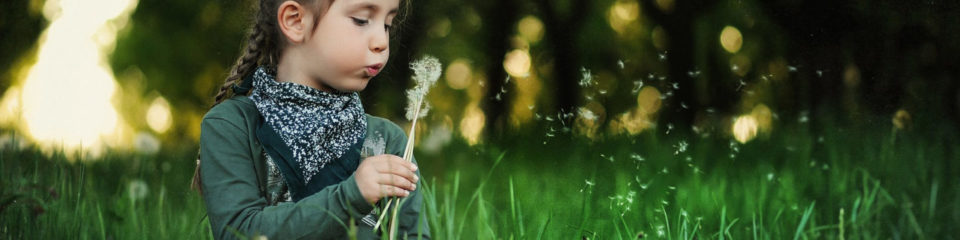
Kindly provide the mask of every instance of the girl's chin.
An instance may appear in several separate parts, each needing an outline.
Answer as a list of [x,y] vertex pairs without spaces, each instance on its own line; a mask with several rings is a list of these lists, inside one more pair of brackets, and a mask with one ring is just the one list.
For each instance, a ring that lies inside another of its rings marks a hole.
[[338,91],[345,92],[359,92],[365,89],[370,80],[371,79],[361,79],[363,78],[355,80],[351,80],[350,83],[335,87]]

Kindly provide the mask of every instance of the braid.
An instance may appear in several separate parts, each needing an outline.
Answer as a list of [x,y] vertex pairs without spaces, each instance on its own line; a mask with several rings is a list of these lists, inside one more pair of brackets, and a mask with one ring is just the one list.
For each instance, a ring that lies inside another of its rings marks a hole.
[[[275,55],[273,54],[264,54],[265,51],[272,50],[270,46],[270,31],[266,25],[271,25],[261,12],[258,16],[254,25],[251,29],[246,46],[242,49],[243,54],[237,59],[230,72],[230,74],[224,81],[215,97],[215,101],[214,106],[222,102],[234,94],[232,88],[235,84],[239,84],[243,81],[243,77],[251,73],[260,63],[272,65],[273,61],[273,56],[268,56],[264,59],[265,55]],[[262,9],[264,4],[260,4]]]
[[[277,35],[271,16],[275,15],[273,7],[275,1],[261,0],[259,6],[257,16],[253,25],[250,30],[249,36],[240,56],[232,67],[230,73],[221,86],[214,98],[215,101],[211,108],[236,94],[233,89],[233,85],[238,85],[242,83],[244,77],[252,72],[261,64],[271,67],[275,67],[277,60],[279,54],[273,40]],[[200,156],[199,152],[196,160],[197,164],[192,181],[191,187],[202,194],[202,182],[200,176]]]

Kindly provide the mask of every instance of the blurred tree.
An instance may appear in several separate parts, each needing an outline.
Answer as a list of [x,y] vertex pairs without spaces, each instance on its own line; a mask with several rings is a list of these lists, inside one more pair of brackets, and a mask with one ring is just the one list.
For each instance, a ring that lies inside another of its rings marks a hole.
[[[666,54],[668,65],[668,75],[678,84],[674,91],[673,97],[667,98],[664,103],[665,108],[678,108],[682,103],[689,108],[684,111],[664,111],[658,121],[658,125],[666,126],[670,124],[677,125],[680,132],[687,132],[692,126],[694,115],[704,104],[721,104],[720,109],[729,108],[722,105],[731,104],[730,101],[705,103],[698,100],[694,94],[694,79],[686,74],[694,68],[695,50],[700,49],[695,46],[694,22],[706,12],[714,8],[720,1],[703,1],[696,3],[676,3],[671,2],[669,8],[656,5],[656,1],[641,1],[643,13],[654,22],[661,25],[669,38],[669,48]],[[723,88],[710,88],[718,91]]]
[[549,47],[547,51],[553,58],[553,72],[551,76],[556,87],[556,92],[551,96],[556,103],[553,110],[557,112],[563,111],[570,112],[579,106],[580,94],[578,83],[580,76],[580,58],[577,52],[580,48],[577,43],[577,38],[581,32],[586,17],[592,9],[590,1],[584,0],[555,1],[549,0],[536,0],[540,14],[545,26],[545,36],[544,40]]
[[486,39],[484,46],[486,54],[486,93],[482,102],[486,117],[487,135],[495,139],[501,136],[508,126],[507,122],[511,100],[510,94],[503,94],[498,98],[502,89],[507,87],[506,80],[508,76],[502,64],[505,59],[505,54],[511,50],[511,35],[514,31],[514,27],[519,16],[518,11],[518,2],[513,0],[498,0],[494,1],[486,1],[482,7],[487,18],[486,22],[483,26]]
[[[116,47],[110,59],[115,73],[119,76],[131,69],[139,69],[145,76],[146,91],[156,91],[168,98],[175,109],[198,111],[205,111],[213,102],[213,96],[239,53],[247,32],[252,23],[254,6],[253,0],[235,1],[218,0],[200,2],[189,0],[141,0],[131,18],[132,22],[125,31],[118,35]],[[117,79],[122,85],[126,79],[121,77]]]
[[13,82],[12,69],[15,63],[21,59],[25,53],[33,52],[38,41],[40,35],[48,23],[43,15],[42,10],[45,1],[41,0],[6,0],[0,2],[0,48],[4,54],[0,54],[0,97],[8,89]]

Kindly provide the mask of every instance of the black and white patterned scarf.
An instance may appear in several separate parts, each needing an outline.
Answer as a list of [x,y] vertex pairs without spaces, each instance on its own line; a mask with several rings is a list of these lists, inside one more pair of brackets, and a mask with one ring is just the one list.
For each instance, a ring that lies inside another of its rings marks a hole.
[[279,134],[286,145],[290,148],[304,178],[305,184],[328,163],[340,158],[349,148],[363,138],[366,132],[367,123],[359,96],[356,92],[338,93],[325,92],[311,87],[289,82],[277,82],[274,72],[260,66],[253,75],[253,90],[250,97],[269,126]]

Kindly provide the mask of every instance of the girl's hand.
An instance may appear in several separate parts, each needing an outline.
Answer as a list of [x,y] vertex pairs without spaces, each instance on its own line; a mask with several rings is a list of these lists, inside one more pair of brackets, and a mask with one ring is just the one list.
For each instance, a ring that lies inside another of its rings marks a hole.
[[367,202],[373,205],[382,198],[393,196],[405,197],[409,195],[409,191],[416,190],[416,184],[419,179],[415,173],[417,169],[416,165],[399,157],[394,155],[385,154],[371,157],[364,159],[360,164],[354,174],[359,190]]

